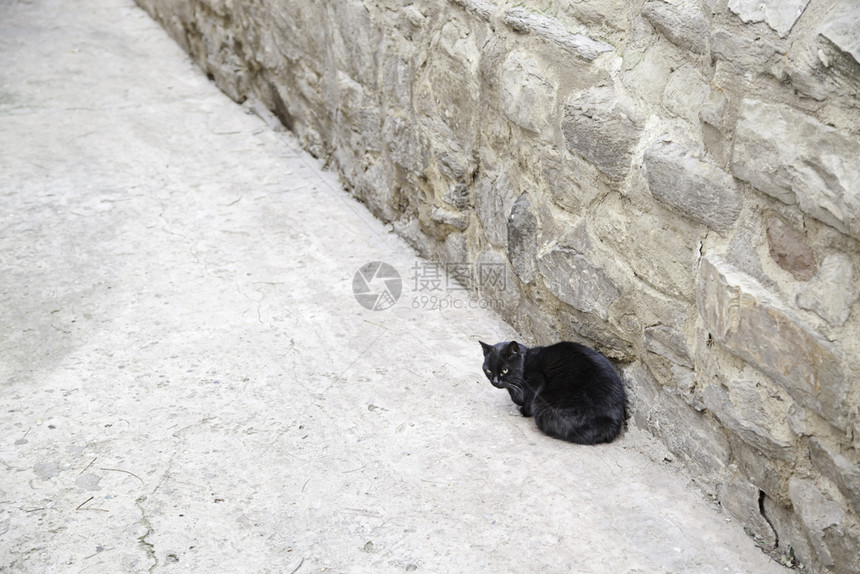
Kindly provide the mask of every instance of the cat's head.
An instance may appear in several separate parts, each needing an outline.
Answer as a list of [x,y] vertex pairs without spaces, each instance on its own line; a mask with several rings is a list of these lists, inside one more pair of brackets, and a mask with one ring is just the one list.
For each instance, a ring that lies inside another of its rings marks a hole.
[[521,385],[524,359],[524,354],[527,349],[515,341],[503,342],[491,345],[479,341],[482,347],[484,356],[483,371],[492,385],[498,388],[508,388]]

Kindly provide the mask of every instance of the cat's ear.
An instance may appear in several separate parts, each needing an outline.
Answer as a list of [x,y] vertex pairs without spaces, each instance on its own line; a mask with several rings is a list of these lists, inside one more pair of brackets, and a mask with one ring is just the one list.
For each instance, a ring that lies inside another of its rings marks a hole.
[[519,344],[515,341],[511,341],[507,346],[503,354],[505,359],[510,359],[516,356],[520,353],[520,349]]
[[486,357],[489,352],[491,351],[492,347],[492,346],[485,343],[481,341],[479,341],[482,347],[484,356]]

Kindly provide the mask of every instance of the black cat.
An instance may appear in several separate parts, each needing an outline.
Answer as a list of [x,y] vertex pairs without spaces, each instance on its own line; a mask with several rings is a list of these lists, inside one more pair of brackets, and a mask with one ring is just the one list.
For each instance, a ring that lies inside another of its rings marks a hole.
[[549,436],[580,444],[609,443],[617,436],[624,422],[626,397],[621,379],[607,358],[598,352],[578,343],[562,342],[550,346],[528,348],[514,341],[499,343],[493,346],[481,342],[484,354],[483,370],[493,386],[508,390],[512,400],[518,405],[523,416],[534,416],[537,427]]

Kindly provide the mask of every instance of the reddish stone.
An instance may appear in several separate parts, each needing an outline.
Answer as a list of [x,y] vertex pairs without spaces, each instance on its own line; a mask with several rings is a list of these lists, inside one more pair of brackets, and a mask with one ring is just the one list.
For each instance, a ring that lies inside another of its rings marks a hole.
[[817,273],[817,265],[813,251],[806,243],[801,235],[779,217],[773,216],[766,221],[766,233],[768,241],[770,255],[781,268],[789,272],[798,280],[807,281]]

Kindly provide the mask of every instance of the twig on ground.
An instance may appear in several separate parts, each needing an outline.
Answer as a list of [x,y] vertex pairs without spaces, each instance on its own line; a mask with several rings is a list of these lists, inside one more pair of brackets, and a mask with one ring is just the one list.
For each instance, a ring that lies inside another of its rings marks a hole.
[[296,568],[291,572],[291,574],[295,574],[302,566],[304,562],[305,558],[303,556],[300,562]]
[[94,457],[90,463],[79,473],[79,477],[82,474],[93,465],[97,458],[98,457]]
[[99,469],[105,471],[112,471],[125,473],[130,475],[137,479],[141,482],[141,484],[145,485],[145,483],[140,477],[133,473],[129,471],[123,469],[109,468],[105,468],[103,467]]

